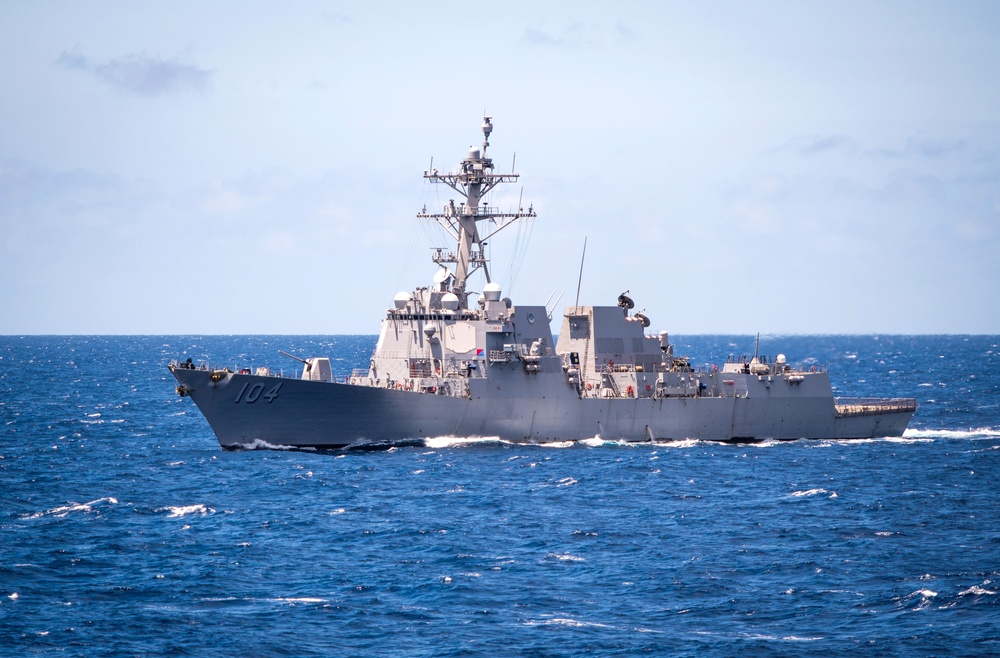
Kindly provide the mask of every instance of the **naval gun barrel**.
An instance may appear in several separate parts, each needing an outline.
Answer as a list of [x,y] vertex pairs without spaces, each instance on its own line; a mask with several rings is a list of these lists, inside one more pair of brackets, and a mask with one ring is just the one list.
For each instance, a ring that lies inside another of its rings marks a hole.
[[309,360],[301,358],[292,354],[286,352],[282,350],[278,350],[279,354],[291,358],[304,364],[307,366],[312,366]]

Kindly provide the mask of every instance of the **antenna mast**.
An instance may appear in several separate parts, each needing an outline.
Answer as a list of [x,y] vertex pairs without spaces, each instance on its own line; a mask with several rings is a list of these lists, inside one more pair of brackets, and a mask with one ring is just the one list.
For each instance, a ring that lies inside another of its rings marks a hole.
[[587,236],[585,236],[581,261],[580,271],[578,279],[578,284],[576,296],[575,306],[579,306],[579,297],[581,285],[586,251],[587,240]]
[[[493,127],[490,116],[484,116],[483,130],[484,138],[481,149],[470,147],[468,155],[454,172],[440,173],[434,169],[424,172],[424,178],[435,183],[444,183],[465,198],[465,203],[455,204],[452,200],[445,206],[442,213],[428,213],[424,211],[417,214],[417,218],[434,219],[457,239],[456,250],[449,253],[442,249],[435,249],[432,258],[436,264],[454,263],[454,274],[451,280],[451,292],[458,296],[460,308],[468,308],[466,286],[469,275],[482,268],[488,282],[490,278],[484,248],[485,241],[507,226],[520,219],[536,217],[532,206],[525,212],[520,206],[516,212],[506,213],[482,203],[483,197],[499,184],[516,182],[519,177],[516,173],[505,174],[495,173],[492,159],[485,156]],[[480,235],[478,223],[485,220],[493,220],[496,228],[487,235]]]

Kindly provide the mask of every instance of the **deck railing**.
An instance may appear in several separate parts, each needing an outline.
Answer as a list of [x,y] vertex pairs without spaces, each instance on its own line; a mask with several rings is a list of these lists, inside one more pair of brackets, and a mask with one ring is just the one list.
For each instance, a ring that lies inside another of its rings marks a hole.
[[835,398],[835,406],[839,417],[872,415],[876,414],[914,412],[917,408],[917,401],[913,398],[894,398],[890,399],[878,398]]

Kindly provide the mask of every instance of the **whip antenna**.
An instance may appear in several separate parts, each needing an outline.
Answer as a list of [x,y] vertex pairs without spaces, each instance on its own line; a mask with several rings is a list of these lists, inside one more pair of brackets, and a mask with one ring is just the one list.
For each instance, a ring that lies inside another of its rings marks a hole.
[[578,286],[577,290],[575,306],[579,306],[579,299],[580,289],[582,281],[582,276],[584,265],[586,250],[587,238],[585,235],[585,239],[583,247],[583,253],[581,259],[581,263],[578,281]]

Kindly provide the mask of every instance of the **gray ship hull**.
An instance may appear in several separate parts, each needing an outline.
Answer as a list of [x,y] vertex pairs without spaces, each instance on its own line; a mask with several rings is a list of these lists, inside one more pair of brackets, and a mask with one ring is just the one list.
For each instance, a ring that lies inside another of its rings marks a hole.
[[800,386],[752,386],[760,380],[749,375],[745,394],[728,397],[581,398],[570,387],[551,386],[546,377],[523,377],[516,397],[506,395],[502,376],[472,381],[468,398],[329,382],[229,373],[205,370],[170,367],[184,396],[191,396],[225,449],[260,445],[329,449],[368,443],[395,442],[441,436],[494,437],[514,442],[536,443],[597,437],[626,441],[696,439],[726,441],[746,441],[776,439],[853,439],[902,435],[915,409],[905,404],[853,409],[837,405],[831,396],[825,374],[815,382],[816,395]]
[[[484,141],[449,172],[430,167],[422,177],[456,193],[437,213],[422,207],[418,219],[436,222],[453,243],[430,251],[435,270],[429,284],[398,292],[386,310],[368,368],[355,370],[343,383],[334,381],[329,357],[302,358],[284,352],[304,365],[301,379],[273,377],[267,368],[237,373],[187,363],[171,365],[179,395],[192,397],[224,447],[257,445],[333,448],[368,442],[395,442],[441,436],[493,437],[516,442],[544,442],[601,438],[630,441],[683,439],[732,440],[865,438],[902,435],[916,407],[915,399],[835,400],[827,373],[816,366],[794,368],[781,353],[773,361],[756,353],[705,369],[693,369],[689,357],[675,354],[666,331],[647,335],[650,319],[625,290],[614,305],[574,305],[565,307],[557,341],[550,327],[554,306],[515,304],[490,275],[487,241],[507,227],[537,217],[531,204],[502,209],[489,204],[492,189],[519,181],[518,173],[499,173],[487,153],[493,124],[487,115],[482,126]],[[614,254],[616,267],[630,262],[627,254]]]

